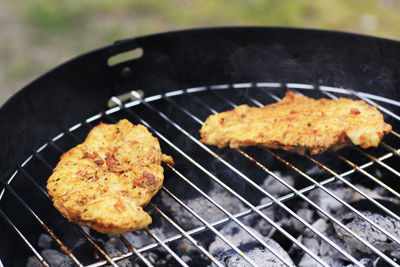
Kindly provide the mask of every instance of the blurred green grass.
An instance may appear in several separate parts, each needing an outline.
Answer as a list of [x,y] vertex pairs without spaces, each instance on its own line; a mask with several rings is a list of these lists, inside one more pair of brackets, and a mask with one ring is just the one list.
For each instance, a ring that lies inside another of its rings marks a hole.
[[39,75],[66,60],[86,51],[109,44],[116,40],[134,36],[184,28],[226,25],[275,25],[340,30],[373,35],[395,39],[400,39],[400,0],[337,0],[333,1],[313,0],[283,0],[279,1],[255,0],[230,1],[226,0],[195,0],[189,1],[179,0],[161,1],[151,0],[143,1],[113,0],[80,1],[52,0],[4,0],[0,5],[0,23],[4,40],[0,45],[0,103],[14,91]]

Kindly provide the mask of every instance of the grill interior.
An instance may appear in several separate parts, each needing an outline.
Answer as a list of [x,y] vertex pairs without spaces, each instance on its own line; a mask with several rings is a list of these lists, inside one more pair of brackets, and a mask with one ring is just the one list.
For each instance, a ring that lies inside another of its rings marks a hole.
[[[398,123],[400,102],[379,96],[347,89],[301,84],[259,83],[241,83],[191,88],[142,98],[137,91],[130,92],[137,100],[122,103],[117,96],[111,99],[116,106],[82,121],[59,134],[37,149],[17,167],[0,192],[0,226],[19,243],[18,249],[8,248],[13,256],[19,259],[4,264],[25,263],[30,256],[28,263],[53,264],[42,248],[47,247],[67,255],[63,260],[81,266],[121,265],[130,262],[140,266],[167,265],[212,265],[225,266],[233,256],[253,266],[258,264],[249,253],[249,246],[268,251],[280,265],[298,265],[306,257],[313,263],[328,266],[333,264],[311,246],[305,234],[299,238],[299,233],[304,232],[335,253],[331,257],[347,264],[362,266],[366,263],[361,255],[370,254],[376,265],[398,266],[396,254],[350,226],[356,219],[384,237],[383,242],[394,248],[400,246],[400,234],[391,230],[368,215],[368,211],[388,219],[394,225],[399,222],[400,188],[398,181],[399,145]],[[104,235],[68,222],[54,209],[45,188],[47,180],[62,154],[83,141],[89,130],[100,122],[114,123],[123,118],[147,126],[160,142],[163,152],[173,156],[176,166],[165,165],[165,180],[163,188],[153,199],[147,208],[154,221],[148,229],[125,234],[119,237]],[[394,130],[386,136],[379,147],[365,150],[352,146],[314,156],[301,156],[287,152],[253,147],[237,149],[221,149],[204,145],[198,141],[201,124],[211,114],[231,109],[240,104],[260,106],[279,101],[288,89],[313,97],[346,97],[363,100],[378,107]],[[244,239],[250,241],[245,245],[238,243],[239,236],[228,232],[238,231]],[[325,222],[333,232],[320,227],[318,222]],[[311,218],[306,216],[305,207],[313,212]],[[220,243],[224,244],[217,251],[210,248]],[[291,260],[281,253],[282,248],[289,253]],[[357,251],[357,246],[368,247],[364,252]],[[280,247],[268,241],[273,239]],[[116,244],[111,250],[110,243]]]

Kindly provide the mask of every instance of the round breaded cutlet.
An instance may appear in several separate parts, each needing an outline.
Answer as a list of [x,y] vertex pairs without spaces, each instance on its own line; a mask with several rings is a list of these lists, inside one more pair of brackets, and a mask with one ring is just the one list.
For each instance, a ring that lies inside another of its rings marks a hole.
[[144,211],[142,207],[148,204],[152,198],[161,188],[164,177],[161,162],[173,163],[172,157],[162,154],[158,140],[142,125],[135,125],[124,119],[115,124],[107,124],[101,123],[90,131],[85,141],[62,155],[60,160],[47,182],[47,189],[54,205],[61,214],[70,221],[89,227],[103,233],[122,234],[120,233],[146,228],[152,221],[150,215]]

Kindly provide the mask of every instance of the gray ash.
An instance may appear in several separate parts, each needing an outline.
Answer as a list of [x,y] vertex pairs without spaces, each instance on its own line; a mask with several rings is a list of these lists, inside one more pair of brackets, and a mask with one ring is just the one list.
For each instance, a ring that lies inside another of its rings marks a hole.
[[[283,263],[275,256],[269,251],[253,242],[251,242],[244,245],[238,247],[258,266],[282,267],[287,265]],[[229,250],[218,256],[221,260],[226,266],[239,267],[249,266],[249,263],[235,252],[233,250]],[[277,243],[271,239],[265,239],[265,242],[270,246],[277,251],[277,253],[287,260],[293,267],[294,264],[290,257],[285,250],[280,247],[278,243]]]
[[[341,220],[350,230],[356,233],[362,238],[370,243],[379,250],[385,252],[390,252],[391,256],[400,259],[400,245],[392,241],[388,236],[372,226],[353,212],[348,212],[341,215]],[[362,214],[391,234],[400,239],[400,222],[397,221],[390,217],[385,216],[367,211],[363,211]],[[358,250],[365,253],[373,253],[370,249],[358,241],[350,234],[344,231],[342,228],[335,224],[334,228],[339,238]]]
[[[173,218],[177,218],[181,226],[186,229],[189,229],[203,225],[201,222],[165,193],[161,191],[161,199],[160,203],[165,209],[165,210],[169,211]],[[203,196],[194,198],[188,200],[186,204],[194,211],[207,221],[212,222],[226,217],[226,215],[205,198]],[[208,192],[208,195],[213,199],[220,205],[232,214],[236,214],[244,209],[244,205],[236,198],[235,198],[225,190],[219,187],[215,187]]]
[[[269,251],[261,246],[256,242],[255,242],[253,237],[242,228],[235,223],[231,222],[223,226],[220,232],[236,247],[237,247],[241,250],[258,265],[262,266],[266,264],[269,266],[285,266],[282,262]],[[208,249],[211,254],[216,255],[217,259],[226,264],[226,266],[248,266],[248,263],[241,257],[227,244],[221,239],[217,237],[214,242],[211,243]],[[256,234],[261,239],[264,241],[290,263],[293,263],[290,257],[284,249],[275,241],[265,236],[258,234],[259,231],[249,226],[249,230]]]
[[[52,266],[69,267],[75,266],[71,258],[59,251],[52,249],[45,249],[41,251],[41,254],[46,261]],[[42,264],[36,257],[33,256],[28,258],[26,266],[29,267],[40,267],[44,266]]]

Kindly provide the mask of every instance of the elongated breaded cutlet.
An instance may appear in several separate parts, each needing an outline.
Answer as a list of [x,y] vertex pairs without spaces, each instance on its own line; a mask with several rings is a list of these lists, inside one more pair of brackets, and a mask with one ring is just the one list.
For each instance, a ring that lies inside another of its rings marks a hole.
[[54,170],[47,183],[47,189],[55,207],[70,221],[92,228],[100,232],[118,234],[144,228],[152,222],[151,216],[142,209],[162,187],[163,177],[163,169],[161,162],[173,163],[172,157],[162,154],[158,140],[142,125],[134,125],[124,119],[115,124],[105,124],[101,123],[90,131],[85,141],[62,155],[61,159]]
[[350,140],[353,144],[366,148],[378,146],[383,136],[391,131],[391,125],[385,123],[382,114],[374,107],[361,100],[357,101],[345,98],[334,100],[323,98],[317,100],[288,91],[283,99],[279,102],[259,108],[242,105],[232,110],[209,116],[200,130],[201,142],[211,145],[215,145],[221,148],[229,145],[232,148],[255,145],[278,149],[291,150],[301,154],[307,153],[316,154],[324,151],[331,147],[347,144]]

